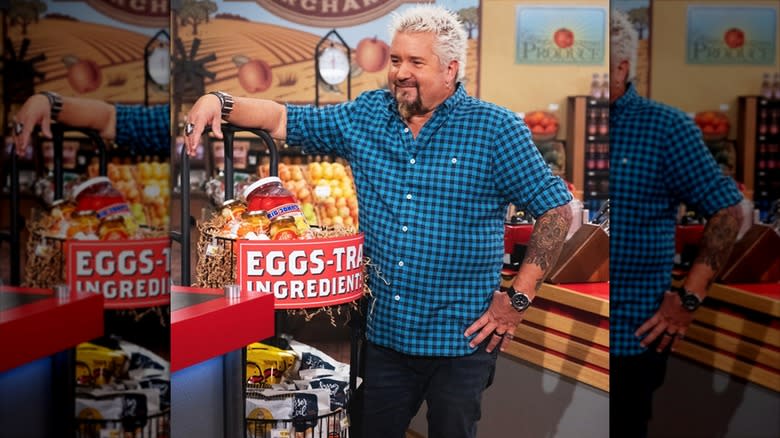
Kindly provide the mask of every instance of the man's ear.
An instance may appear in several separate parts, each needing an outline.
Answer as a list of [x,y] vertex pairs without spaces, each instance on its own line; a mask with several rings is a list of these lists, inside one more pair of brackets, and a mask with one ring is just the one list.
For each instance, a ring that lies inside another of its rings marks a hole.
[[455,83],[457,79],[459,68],[460,68],[459,61],[455,60],[451,60],[447,67],[447,82],[451,84]]

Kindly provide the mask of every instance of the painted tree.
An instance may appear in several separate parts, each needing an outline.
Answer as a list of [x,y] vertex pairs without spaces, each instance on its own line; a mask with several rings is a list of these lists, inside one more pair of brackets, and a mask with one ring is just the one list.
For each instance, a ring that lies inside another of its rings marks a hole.
[[197,28],[200,23],[208,23],[210,15],[216,13],[217,9],[217,4],[210,0],[182,0],[180,10],[177,12],[182,25],[192,25],[193,31],[193,35],[197,35]]
[[647,32],[649,29],[649,11],[648,7],[642,7],[633,9],[628,12],[628,16],[629,20],[633,23],[637,30],[639,39],[643,39],[647,38]]
[[477,7],[471,7],[459,10],[457,13],[468,33],[468,39],[473,39],[473,31],[479,28],[479,15]]
[[27,28],[29,24],[38,22],[39,16],[47,10],[47,6],[44,2],[36,0],[11,0],[8,13],[10,26],[13,26],[19,24],[22,28],[22,35],[27,35]]

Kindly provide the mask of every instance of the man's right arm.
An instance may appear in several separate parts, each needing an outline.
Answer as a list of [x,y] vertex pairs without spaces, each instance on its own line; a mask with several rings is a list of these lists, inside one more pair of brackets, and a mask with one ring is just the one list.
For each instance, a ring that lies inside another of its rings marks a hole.
[[[276,139],[282,140],[286,139],[287,123],[287,112],[285,106],[271,100],[240,97],[234,97],[233,109],[225,120],[237,126],[248,128],[258,128],[268,130],[271,136]],[[213,132],[218,138],[222,138],[221,123],[223,119],[220,99],[212,94],[206,94],[198,99],[188,114],[186,121],[192,124],[192,131],[189,135],[185,135],[185,142],[189,154],[193,155],[196,151],[199,140],[206,126],[210,125]]]
[[[94,129],[98,131],[102,138],[114,139],[116,132],[115,106],[97,99],[68,97],[62,96],[62,107],[56,121],[62,124],[75,127]],[[51,106],[48,98],[41,94],[35,94],[26,100],[18,112],[13,118],[15,123],[22,123],[22,129],[20,133],[15,132],[14,141],[18,155],[22,154],[25,146],[29,144],[31,134],[36,125],[40,125],[42,134],[47,138],[51,138]]]

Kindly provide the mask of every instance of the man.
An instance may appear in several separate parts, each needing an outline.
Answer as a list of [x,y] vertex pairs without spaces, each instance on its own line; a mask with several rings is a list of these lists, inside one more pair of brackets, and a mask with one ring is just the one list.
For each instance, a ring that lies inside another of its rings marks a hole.
[[21,156],[29,143],[31,134],[36,125],[40,125],[41,133],[47,138],[51,138],[51,122],[54,121],[72,127],[93,129],[99,132],[101,137],[129,147],[138,155],[151,154],[168,156],[170,152],[169,104],[164,104],[151,106],[112,104],[99,100],[86,98],[66,97],[53,92],[41,92],[27,99],[13,119],[13,137],[17,154]]
[[[611,14],[610,89],[610,106],[611,163],[610,167],[611,209],[610,270],[610,398],[611,436],[645,438],[650,418],[653,392],[663,383],[669,347],[683,337],[715,276],[728,258],[742,219],[739,203],[742,197],[733,181],[723,175],[702,141],[700,132],[692,120],[679,110],[639,97],[631,81],[636,63],[637,34],[624,14],[614,10]],[[680,289],[670,290],[674,250],[675,220],[678,206],[682,202],[708,217],[698,254]]]
[[[273,101],[237,98],[218,92],[199,98],[188,116],[186,145],[192,153],[206,124],[221,138],[220,118],[241,127],[259,127],[269,130],[272,136],[303,147],[309,153],[336,153],[351,163],[359,201],[361,230],[365,233],[365,253],[383,274],[370,277],[373,298],[369,304],[364,389],[363,438],[402,437],[424,399],[428,404],[429,437],[475,437],[482,393],[492,379],[499,343],[513,334],[548,270],[558,257],[571,220],[570,195],[561,179],[554,177],[533,144],[528,128],[510,111],[468,96],[462,84],[466,55],[466,32],[454,14],[438,6],[417,6],[393,17],[388,79],[389,89],[363,93],[354,101],[322,108],[278,104]],[[498,292],[503,249],[503,217],[509,201],[538,217],[526,256],[511,290]]]

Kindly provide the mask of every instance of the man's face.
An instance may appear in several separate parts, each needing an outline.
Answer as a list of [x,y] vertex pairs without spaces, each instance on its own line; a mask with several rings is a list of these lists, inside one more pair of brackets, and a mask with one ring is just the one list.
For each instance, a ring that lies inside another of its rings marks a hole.
[[430,112],[451,95],[454,89],[454,79],[457,72],[458,61],[453,61],[448,65],[443,67],[438,57],[434,52],[435,35],[431,33],[397,33],[392,42],[390,50],[390,57],[391,63],[388,72],[388,82],[390,90],[398,103],[399,111],[404,119]]
[[610,63],[610,81],[609,85],[610,89],[610,102],[613,102],[619,98],[625,93],[630,69],[629,61],[624,60],[619,62]]

